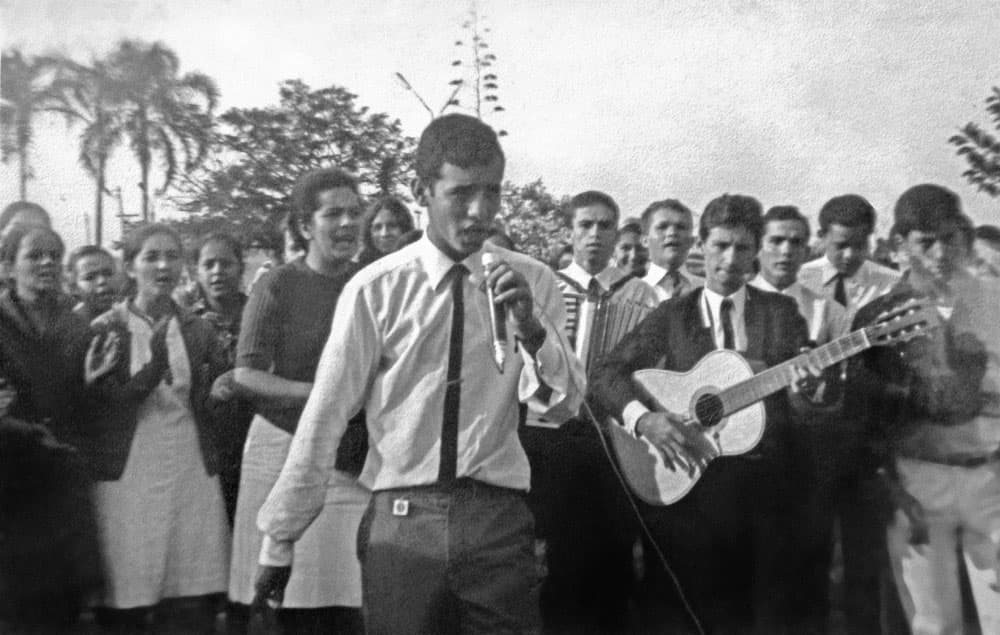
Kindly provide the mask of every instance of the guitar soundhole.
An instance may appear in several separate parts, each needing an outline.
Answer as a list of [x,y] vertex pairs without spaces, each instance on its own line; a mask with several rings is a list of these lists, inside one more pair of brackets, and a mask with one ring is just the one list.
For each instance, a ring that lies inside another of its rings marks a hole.
[[699,423],[704,427],[711,427],[716,425],[722,420],[723,406],[721,399],[716,394],[703,394],[697,400],[694,409],[694,413]]

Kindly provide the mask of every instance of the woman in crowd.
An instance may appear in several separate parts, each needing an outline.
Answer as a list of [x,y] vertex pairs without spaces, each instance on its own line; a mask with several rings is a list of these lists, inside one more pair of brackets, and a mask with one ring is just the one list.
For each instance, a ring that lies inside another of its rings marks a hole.
[[114,260],[110,253],[101,247],[94,245],[86,245],[72,252],[67,263],[67,270],[70,292],[77,301],[74,312],[88,322],[110,310],[117,294],[117,283]]
[[368,210],[362,224],[362,247],[357,259],[361,265],[366,265],[396,250],[399,237],[414,229],[414,222],[409,210],[399,199],[392,197],[385,197],[375,202]]
[[[191,311],[209,322],[226,354],[228,374],[235,364],[242,313],[248,297],[240,290],[244,266],[243,248],[238,240],[226,233],[214,232],[200,238],[192,255],[196,266],[196,284]],[[219,427],[219,442],[220,474],[228,519],[232,522],[235,511],[239,481],[240,463],[243,447],[252,415],[251,411],[242,401],[239,407],[234,407],[229,416],[217,422]]]
[[[245,448],[235,526],[230,592],[233,633],[246,628],[248,609],[254,595],[254,583],[263,537],[256,525],[256,518],[284,463],[300,413],[311,390],[321,350],[329,332],[335,305],[345,283],[360,267],[351,260],[357,245],[361,204],[354,179],[340,170],[320,170],[307,175],[296,185],[293,227],[306,256],[270,270],[254,285],[244,316],[235,374],[236,390],[254,402],[257,414],[252,422]],[[363,421],[350,425],[328,491],[325,509],[295,546],[294,566],[277,618],[286,633],[360,633],[360,568],[355,553],[356,531],[368,500],[368,492],[355,482],[364,454],[355,442],[366,437]]]
[[115,340],[91,341],[86,322],[71,312],[72,301],[61,293],[61,266],[64,250],[61,238],[49,228],[23,224],[12,227],[0,245],[0,260],[11,284],[0,292],[0,631],[58,633],[71,628],[87,595],[100,585],[100,565],[86,472],[75,449],[87,424],[86,418],[85,380],[95,380],[114,365],[116,350]]
[[134,292],[94,322],[95,329],[121,333],[123,354],[117,370],[98,384],[104,400],[86,445],[97,482],[94,493],[107,584],[98,614],[98,622],[111,632],[141,633],[151,625],[162,632],[212,633],[219,596],[225,590],[228,570],[229,537],[218,473],[217,441],[208,399],[213,380],[225,369],[225,356],[209,323],[176,306],[171,296],[181,276],[183,253],[180,238],[169,226],[154,224],[135,229],[124,241],[123,261]]

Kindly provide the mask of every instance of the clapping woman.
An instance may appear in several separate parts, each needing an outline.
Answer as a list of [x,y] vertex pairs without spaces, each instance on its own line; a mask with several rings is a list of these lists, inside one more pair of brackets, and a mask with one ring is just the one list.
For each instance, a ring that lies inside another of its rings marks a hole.
[[229,535],[219,480],[215,433],[208,399],[213,380],[225,369],[225,356],[209,323],[179,308],[171,298],[182,272],[183,256],[180,238],[169,226],[153,224],[136,229],[124,240],[123,259],[135,292],[95,321],[95,328],[121,333],[123,358],[116,372],[100,383],[105,402],[86,444],[96,478],[95,500],[107,581],[98,621],[111,632],[140,632],[152,624],[159,630],[181,633],[212,633],[219,599],[227,584]]

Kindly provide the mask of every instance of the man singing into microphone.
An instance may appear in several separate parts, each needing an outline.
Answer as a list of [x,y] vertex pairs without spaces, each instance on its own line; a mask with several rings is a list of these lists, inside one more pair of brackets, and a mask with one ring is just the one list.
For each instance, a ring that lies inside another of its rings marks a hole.
[[[364,406],[371,446],[360,482],[375,492],[358,534],[366,630],[372,633],[529,632],[539,628],[532,518],[524,500],[530,477],[528,462],[517,436],[518,399],[550,418],[562,419],[579,409],[584,383],[582,371],[564,336],[565,312],[553,273],[539,262],[493,246],[497,261],[482,267],[483,242],[498,207],[505,160],[495,132],[476,118],[454,114],[435,119],[422,134],[417,151],[414,196],[428,211],[426,237],[357,273],[343,291],[312,391],[297,429],[286,464],[258,519],[265,534],[257,596],[278,601],[291,563],[292,545],[323,507],[326,481],[348,420]],[[494,359],[485,286],[506,309],[512,336],[501,375]]]

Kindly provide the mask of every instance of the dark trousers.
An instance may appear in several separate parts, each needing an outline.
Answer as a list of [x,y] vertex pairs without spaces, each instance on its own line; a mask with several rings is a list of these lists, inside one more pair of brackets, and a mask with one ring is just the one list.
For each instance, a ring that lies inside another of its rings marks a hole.
[[129,609],[99,608],[95,610],[96,620],[103,633],[127,635],[146,633],[158,635],[212,635],[215,631],[216,616],[221,604],[221,595],[206,595],[165,599],[154,607],[141,607]]
[[633,547],[637,534],[635,518],[621,483],[615,475],[596,428],[583,420],[574,420],[557,429],[524,427],[521,438],[532,467],[532,489],[528,499],[539,525],[539,535],[546,540],[548,573],[541,590],[542,618],[546,633],[620,633],[629,630],[629,604],[633,591]]
[[358,535],[358,553],[362,571],[363,608],[366,632],[373,634],[440,633],[534,633],[539,626],[537,570],[535,565],[533,520],[522,492],[491,486],[469,479],[460,479],[451,486],[432,486],[376,491],[360,524]]
[[641,598],[645,627],[648,632],[697,633],[692,612],[706,633],[800,633],[796,625],[791,623],[791,604],[794,587],[787,548],[796,518],[794,513],[801,494],[781,470],[765,459],[726,457],[711,463],[700,482],[681,500],[669,506],[643,506],[643,516],[680,587],[680,592],[656,555],[652,545],[647,544],[647,567]]

